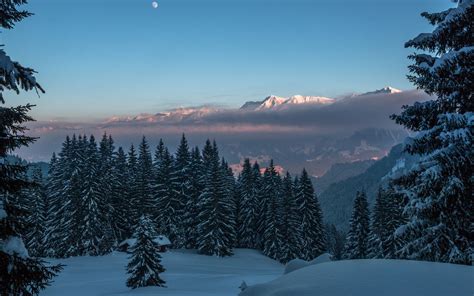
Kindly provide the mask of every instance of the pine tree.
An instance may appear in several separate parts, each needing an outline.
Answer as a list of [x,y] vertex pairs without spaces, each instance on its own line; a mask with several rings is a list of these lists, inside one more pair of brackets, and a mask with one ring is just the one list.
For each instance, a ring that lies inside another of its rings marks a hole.
[[286,263],[293,259],[298,258],[302,242],[299,211],[293,186],[293,179],[288,171],[282,182],[282,187],[281,194],[282,198],[281,203],[281,232],[283,237],[281,249],[281,255],[280,260],[282,263]]
[[382,257],[392,259],[397,258],[396,254],[397,250],[399,250],[403,244],[403,240],[396,234],[397,229],[406,223],[407,219],[404,211],[407,201],[404,194],[399,193],[394,189],[393,184],[390,184],[387,189],[383,191],[384,196],[385,196],[384,200],[386,204],[387,218],[384,224],[385,229],[383,233],[383,237],[381,239],[381,243]]
[[365,192],[361,191],[362,192],[357,192],[356,197],[354,201],[354,207],[352,215],[350,222],[350,228],[347,237],[344,253],[344,259],[363,259],[367,258],[369,251],[369,242],[368,242],[370,230],[369,225],[370,222],[368,204]]
[[281,179],[278,173],[277,173],[273,164],[273,160],[271,160],[269,165],[266,169],[263,176],[262,183],[261,199],[262,217],[261,224],[259,225],[260,233],[262,233],[263,253],[267,256],[274,259],[280,260],[281,256],[281,250],[283,242],[283,235],[281,232],[281,219],[280,206]]
[[199,219],[198,230],[199,235],[197,241],[198,249],[201,254],[222,256],[229,256],[233,254],[232,249],[232,245],[233,241],[229,239],[228,234],[232,232],[234,228],[232,217],[232,207],[228,203],[222,170],[219,161],[218,149],[214,141],[212,147],[208,139],[203,150],[203,163],[206,183],[203,191],[199,198],[199,202],[198,206],[199,210],[198,219]]
[[145,137],[143,137],[139,147],[138,159],[136,176],[137,196],[137,201],[140,203],[136,205],[139,213],[143,213],[151,215],[153,214],[153,210],[155,209],[153,199],[153,190],[152,186],[153,182],[153,165],[152,158],[150,150],[149,145]]
[[299,208],[299,212],[301,227],[302,249],[301,258],[307,260],[311,260],[322,254],[325,250],[325,238],[322,212],[311,181],[305,169],[303,169],[296,188],[296,198]]
[[246,248],[258,248],[257,241],[258,243],[258,217],[259,219],[258,194],[255,174],[249,159],[245,159],[244,162],[242,171],[238,182],[239,184],[239,190],[241,202],[240,206],[241,208],[239,217],[240,225],[239,230],[239,247]]
[[204,183],[202,177],[203,171],[204,171],[203,167],[201,154],[198,147],[196,147],[192,150],[191,157],[190,165],[189,174],[190,172],[189,181],[190,186],[189,189],[189,198],[185,206],[183,221],[185,232],[186,243],[185,247],[192,249],[197,248],[197,243],[198,233],[197,229],[198,223],[198,209],[199,197],[204,187]]
[[132,255],[129,263],[127,267],[127,273],[131,275],[127,280],[127,286],[133,289],[141,287],[156,286],[165,287],[165,281],[160,277],[160,273],[166,272],[164,268],[161,264],[161,256],[159,252],[159,246],[152,240],[156,234],[154,230],[152,221],[147,216],[142,216],[138,225],[138,227],[135,233],[136,242],[132,249]]
[[111,187],[112,192],[111,201],[114,212],[112,216],[113,218],[111,221],[113,225],[114,235],[117,241],[120,242],[130,237],[132,233],[132,219],[130,199],[130,179],[127,162],[127,158],[123,149],[119,146],[117,153],[117,155],[114,161],[113,172],[114,180]]
[[190,198],[190,186],[191,188],[190,179],[190,171],[191,155],[190,155],[188,143],[184,134],[183,134],[177,150],[173,168],[174,181],[176,185],[176,204],[175,215],[177,219],[176,232],[176,239],[174,243],[177,248],[182,248],[186,246],[187,242],[185,236],[184,214],[185,206],[188,202]]
[[105,208],[104,203],[106,200],[99,175],[99,163],[100,155],[97,149],[97,145],[93,136],[91,136],[86,151],[85,168],[87,168],[87,174],[84,175],[83,184],[83,190],[81,193],[81,205],[82,213],[80,213],[80,222],[78,227],[80,230],[80,237],[78,243],[79,255],[91,255],[95,256],[104,254],[110,251],[107,234],[109,228],[107,216],[108,212]]
[[387,225],[389,218],[390,220],[389,214],[388,203],[386,195],[381,187],[380,189],[379,187],[372,213],[371,225],[369,237],[369,251],[368,258],[384,258],[383,252],[382,243],[386,238],[387,230]]
[[332,225],[327,225],[326,230],[326,234],[327,250],[331,255],[331,259],[334,260],[341,260],[343,256],[344,250],[345,239],[345,235],[336,228],[334,224],[330,224]]
[[[0,106],[0,290],[3,295],[36,295],[49,284],[51,280],[60,270],[62,266],[47,266],[44,261],[30,257],[21,238],[21,234],[28,231],[23,222],[28,213],[19,208],[11,197],[31,185],[23,176],[27,169],[21,164],[11,164],[6,160],[7,155],[16,149],[34,143],[34,138],[25,135],[26,128],[24,123],[34,120],[27,114],[33,106],[29,105],[8,108]],[[43,90],[34,77],[35,71],[11,60],[4,50],[0,48],[0,104],[6,104],[3,95],[4,90],[20,93],[20,90],[27,91],[36,90],[37,92]],[[31,15],[28,11],[19,11],[18,6],[28,1],[5,0],[0,3],[0,27],[7,29],[12,29],[16,23]]]
[[31,180],[34,185],[32,188],[27,191],[29,198],[29,204],[28,211],[30,212],[27,221],[30,226],[29,230],[26,236],[27,238],[27,248],[30,254],[36,257],[44,256],[44,244],[43,237],[45,229],[47,205],[46,195],[41,167],[34,167]]
[[182,240],[180,229],[181,225],[181,218],[179,215],[182,207],[181,200],[179,198],[178,186],[176,182],[176,178],[174,172],[174,159],[166,147],[159,165],[156,177],[157,179],[154,198],[157,209],[155,219],[157,223],[160,233],[166,235],[175,245],[175,242]]
[[129,196],[128,198],[130,202],[130,221],[133,229],[138,223],[141,216],[141,208],[138,185],[138,174],[137,176],[138,168],[138,161],[136,151],[134,145],[132,144],[129,149],[127,161],[128,172],[129,184],[129,188],[128,192]]
[[457,0],[457,7],[437,13],[421,13],[436,28],[430,33],[423,33],[406,43],[405,47],[413,48],[422,52],[412,54],[409,58],[415,62],[409,68],[410,73],[408,79],[435,99],[404,106],[402,114],[391,116],[396,122],[413,131],[418,133],[405,148],[408,153],[421,155],[419,163],[407,174],[395,181],[410,200],[405,210],[410,220],[396,233],[407,242],[397,253],[402,258],[468,264],[472,263],[474,256],[474,243],[472,227],[474,220],[474,205],[472,201],[473,183],[473,160],[474,156],[473,141],[474,104],[473,92],[474,52],[474,35],[473,31],[474,5],[471,0]]

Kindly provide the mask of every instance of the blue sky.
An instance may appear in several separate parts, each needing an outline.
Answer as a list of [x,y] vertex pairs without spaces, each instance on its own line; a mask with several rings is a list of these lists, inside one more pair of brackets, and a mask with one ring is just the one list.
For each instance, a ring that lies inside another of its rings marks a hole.
[[0,33],[0,42],[12,58],[36,69],[39,73],[37,77],[48,92],[39,99],[31,93],[14,102],[30,102],[38,104],[33,114],[39,120],[52,119],[89,120],[118,115],[154,112],[175,107],[208,104],[239,106],[245,101],[261,99],[270,94],[285,96],[296,94],[334,96],[354,91],[361,92],[376,89],[388,85],[408,90],[413,87],[405,78],[409,61],[405,58],[412,50],[403,48],[404,42],[421,32],[430,31],[430,26],[418,15],[423,11],[439,11],[453,4],[446,0],[240,0],[160,0],[158,9],[152,8],[151,0],[31,0],[27,8],[37,15],[22,22],[13,30]]

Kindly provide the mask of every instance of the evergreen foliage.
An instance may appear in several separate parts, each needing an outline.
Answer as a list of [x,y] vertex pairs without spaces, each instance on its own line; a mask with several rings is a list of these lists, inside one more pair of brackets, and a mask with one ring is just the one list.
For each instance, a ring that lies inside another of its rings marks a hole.
[[432,33],[423,33],[406,43],[405,46],[420,51],[408,56],[414,62],[409,67],[408,79],[418,88],[433,96],[431,100],[416,103],[410,106],[404,106],[401,114],[391,116],[398,123],[418,134],[404,147],[409,153],[421,155],[421,159],[418,164],[404,176],[397,179],[398,190],[410,199],[404,210],[408,216],[408,222],[397,230],[397,236],[405,242],[397,252],[400,258],[467,264],[471,264],[474,257],[474,243],[472,227],[474,220],[474,205],[472,201],[473,183],[473,160],[474,156],[473,141],[474,110],[473,89],[474,57],[474,35],[473,31],[474,3],[470,0],[457,0],[457,7],[436,13],[423,13],[422,16],[435,27]]
[[350,228],[347,236],[344,254],[344,259],[364,259],[368,257],[369,253],[369,230],[370,232],[369,224],[370,222],[368,204],[366,196],[364,191],[359,191],[361,192],[357,192],[356,197],[354,201],[354,206],[352,216],[350,222]]
[[132,254],[127,269],[127,273],[131,275],[127,280],[127,286],[133,289],[141,287],[156,286],[165,287],[165,281],[160,276],[161,273],[165,272],[165,268],[161,264],[161,257],[157,243],[153,240],[156,233],[153,228],[152,220],[142,215],[135,234],[136,242],[132,249]]
[[[33,120],[28,114],[33,105],[4,108],[5,101],[3,91],[12,91],[18,94],[22,91],[29,91],[34,90],[38,92],[43,90],[34,77],[35,71],[11,60],[4,50],[0,48],[0,290],[3,295],[38,295],[41,290],[48,286],[52,279],[62,268],[61,266],[47,266],[46,262],[36,258],[30,257],[22,240],[22,234],[31,233],[36,238],[37,230],[30,228],[25,222],[30,214],[18,204],[17,196],[32,185],[25,177],[26,167],[20,163],[10,163],[7,159],[7,155],[16,149],[33,143],[35,139],[26,135],[27,129],[24,124]],[[16,23],[31,15],[29,12],[18,10],[19,6],[28,2],[24,0],[5,0],[0,3],[0,27],[4,29],[12,29]]]

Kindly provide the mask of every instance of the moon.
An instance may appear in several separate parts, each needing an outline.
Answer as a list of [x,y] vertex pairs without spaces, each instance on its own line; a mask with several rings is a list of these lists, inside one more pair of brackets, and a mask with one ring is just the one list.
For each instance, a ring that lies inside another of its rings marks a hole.
[[158,2],[154,1],[152,3],[152,7],[156,9],[157,7],[158,9]]

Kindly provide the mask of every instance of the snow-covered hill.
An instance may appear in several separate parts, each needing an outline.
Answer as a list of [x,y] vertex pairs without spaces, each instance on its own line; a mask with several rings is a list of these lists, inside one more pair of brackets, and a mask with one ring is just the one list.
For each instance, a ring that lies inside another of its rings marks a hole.
[[474,292],[474,267],[450,264],[401,260],[351,260],[321,263],[302,268],[286,274],[270,282],[249,287],[239,296],[291,296],[295,295],[302,296],[377,296],[381,295],[388,296],[422,296],[426,295],[435,296],[447,296],[451,295],[462,296],[472,296]]
[[127,277],[125,267],[128,261],[126,253],[114,253],[106,256],[96,257],[78,257],[61,260],[47,260],[56,263],[66,264],[66,266],[52,285],[43,292],[40,296],[61,296],[138,295],[214,295],[218,296],[235,295],[239,293],[239,287],[243,280],[250,284],[256,284],[272,280],[283,273],[283,266],[279,263],[262,255],[258,251],[245,249],[237,249],[234,256],[222,258],[199,255],[190,250],[173,250],[163,254],[162,264],[167,270],[161,277],[166,280],[167,288],[150,287],[131,290],[124,285]]

